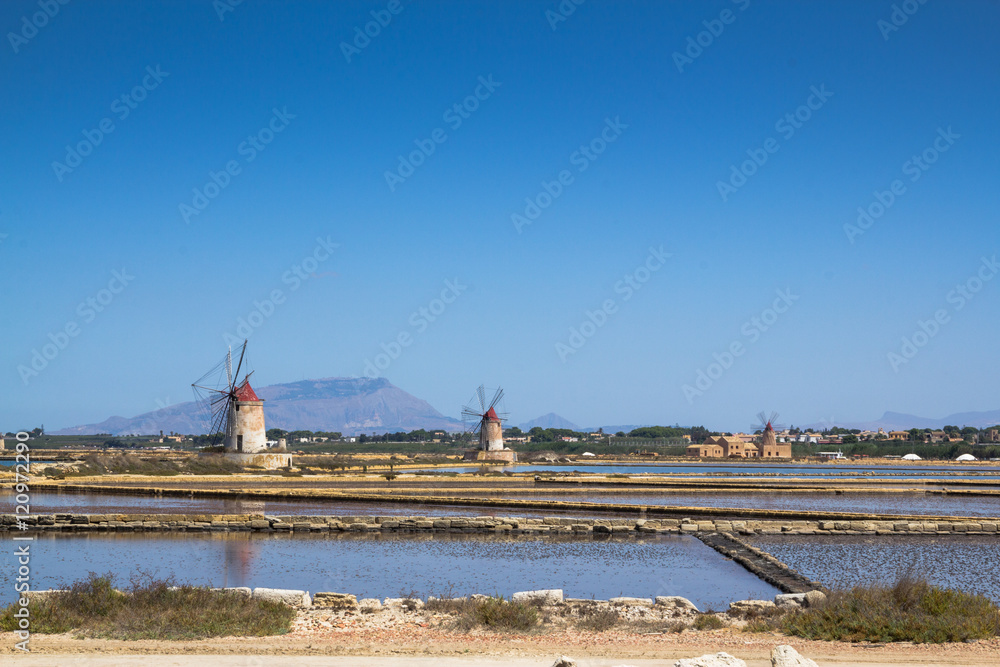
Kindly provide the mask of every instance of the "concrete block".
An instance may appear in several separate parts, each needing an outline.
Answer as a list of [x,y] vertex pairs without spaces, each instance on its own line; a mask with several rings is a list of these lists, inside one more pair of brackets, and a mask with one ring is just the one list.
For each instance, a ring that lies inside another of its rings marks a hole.
[[655,605],[664,607],[670,609],[677,609],[685,611],[698,612],[698,608],[686,598],[679,596],[657,596],[655,599]]
[[311,598],[307,591],[292,589],[283,589],[255,588],[252,592],[252,597],[256,599],[275,601],[283,603],[293,607],[307,607],[311,606]]
[[541,590],[517,592],[513,594],[511,599],[515,602],[528,603],[538,602],[549,605],[563,603],[563,589],[549,589],[547,590]]

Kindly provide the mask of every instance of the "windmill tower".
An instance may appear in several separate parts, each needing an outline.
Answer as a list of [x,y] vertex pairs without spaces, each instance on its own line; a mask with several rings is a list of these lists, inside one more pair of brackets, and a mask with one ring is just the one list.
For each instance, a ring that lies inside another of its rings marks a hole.
[[[258,397],[249,383],[250,371],[239,381],[240,372],[243,368],[247,342],[243,342],[235,372],[233,370],[231,348],[223,361],[192,385],[196,395],[210,416],[210,434],[212,447],[222,441],[227,453],[252,454],[263,452],[267,448],[263,405],[264,401]],[[223,367],[225,371],[225,378],[221,377]]]
[[[516,453],[504,447],[502,428],[502,420],[507,417],[507,413],[502,409],[503,389],[498,387],[491,400],[487,405],[485,386],[479,385],[476,394],[462,410],[462,418],[466,425],[466,431],[478,435],[479,447],[478,452],[472,453],[477,460],[490,460],[508,462],[516,462]],[[479,408],[475,407],[477,397]],[[467,458],[473,458],[467,454]]]
[[758,455],[763,458],[791,458],[791,444],[787,442],[782,443],[778,443],[775,434],[775,427],[784,428],[776,422],[778,415],[775,411],[769,416],[763,411],[758,414],[759,423],[751,426],[755,430],[761,430],[762,433],[759,445]]

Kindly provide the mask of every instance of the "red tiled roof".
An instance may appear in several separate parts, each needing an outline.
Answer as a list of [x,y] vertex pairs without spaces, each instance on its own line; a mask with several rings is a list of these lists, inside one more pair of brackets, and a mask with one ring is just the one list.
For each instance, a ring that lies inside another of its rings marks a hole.
[[493,407],[491,407],[488,411],[485,416],[488,419],[492,421],[500,421]]
[[235,399],[238,401],[259,401],[261,400],[256,394],[248,382],[245,381],[235,392]]

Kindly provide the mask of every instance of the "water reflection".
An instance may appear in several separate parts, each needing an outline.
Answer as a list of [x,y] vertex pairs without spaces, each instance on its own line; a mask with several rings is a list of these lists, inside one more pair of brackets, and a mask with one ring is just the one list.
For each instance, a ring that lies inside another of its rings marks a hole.
[[240,587],[249,585],[253,559],[255,551],[252,541],[232,540],[224,540],[223,574],[222,587]]
[[[511,593],[521,590],[562,588],[569,597],[682,595],[701,605],[723,608],[729,601],[751,597],[772,598],[778,591],[690,536],[608,537],[597,539],[572,537],[513,537],[448,534],[312,534],[299,536],[245,533],[175,534],[131,534],[41,535],[33,544],[33,587],[48,588],[84,577],[89,572],[113,572],[121,583],[140,568],[160,577],[173,575],[178,581],[215,586],[238,585],[344,592],[366,597],[395,597],[411,591],[428,594]],[[13,600],[12,569],[0,567],[0,604]]]

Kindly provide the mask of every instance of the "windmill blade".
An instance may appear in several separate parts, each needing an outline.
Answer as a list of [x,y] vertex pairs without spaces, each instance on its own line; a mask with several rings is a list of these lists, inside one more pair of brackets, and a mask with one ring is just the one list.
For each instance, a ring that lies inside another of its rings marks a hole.
[[462,413],[463,419],[468,418],[477,420],[482,418],[483,414],[477,411],[470,407],[467,406],[463,408]]
[[761,410],[757,415],[759,421],[759,425],[763,428],[766,424],[768,420],[765,412]]
[[227,395],[224,401],[220,401],[221,406],[213,416],[212,428],[209,434],[212,436],[211,445],[213,447],[217,445],[228,417],[230,401],[230,397]]
[[230,379],[230,390],[231,392],[235,390],[234,382],[234,378],[238,379],[240,370],[242,366],[248,340],[245,340],[241,350],[239,362],[237,367],[236,372]]
[[[502,398],[504,394],[503,389],[498,387],[492,400],[489,405],[489,408],[492,409]],[[488,408],[486,411],[488,412]]]
[[485,400],[485,387],[481,384],[477,389],[477,393],[482,410],[480,411],[483,413],[487,412]]
[[190,386],[200,389],[207,390],[205,391],[217,392],[221,394],[225,394],[227,393],[217,389],[216,389],[195,384],[193,384]]

